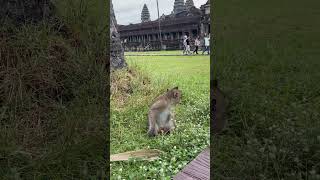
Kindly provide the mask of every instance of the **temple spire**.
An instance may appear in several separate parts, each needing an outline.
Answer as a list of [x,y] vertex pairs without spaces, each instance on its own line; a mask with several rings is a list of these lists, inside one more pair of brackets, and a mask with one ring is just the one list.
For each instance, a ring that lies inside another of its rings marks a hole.
[[176,14],[185,10],[185,7],[184,0],[175,0],[174,4],[174,8],[173,12]]
[[146,22],[150,21],[150,14],[148,8],[146,4],[144,4],[141,14],[141,20],[142,22]]
[[194,7],[194,3],[193,0],[186,0],[186,1],[185,5],[187,10],[188,10],[192,7]]

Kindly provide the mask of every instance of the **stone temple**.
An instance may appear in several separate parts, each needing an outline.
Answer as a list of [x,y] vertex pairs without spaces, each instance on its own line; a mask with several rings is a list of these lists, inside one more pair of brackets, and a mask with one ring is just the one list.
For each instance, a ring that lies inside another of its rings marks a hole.
[[120,34],[120,38],[123,45],[125,51],[137,51],[160,50],[162,49],[167,50],[174,50],[183,49],[183,36],[188,35],[191,40],[191,46],[194,41],[195,37],[200,37],[202,40],[205,34],[210,34],[210,0],[209,0],[199,8],[196,8],[194,5],[193,0],[187,0],[185,4],[183,0],[175,0],[173,7],[172,13],[168,15],[163,14],[160,18],[160,23],[161,37],[159,31],[159,19],[154,20],[150,20],[150,16],[149,11],[146,5],[144,5],[141,15],[141,23],[136,24],[122,25],[118,25],[118,30]]
[[141,20],[142,22],[146,22],[151,21],[150,18],[150,14],[146,4],[144,4],[141,15]]

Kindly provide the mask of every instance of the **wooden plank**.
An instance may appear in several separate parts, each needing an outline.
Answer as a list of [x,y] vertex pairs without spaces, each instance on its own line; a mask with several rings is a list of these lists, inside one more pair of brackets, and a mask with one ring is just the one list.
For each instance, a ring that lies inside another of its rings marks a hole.
[[210,150],[211,149],[207,148],[203,151],[192,161],[176,175],[173,179],[176,180],[209,180],[210,178]]

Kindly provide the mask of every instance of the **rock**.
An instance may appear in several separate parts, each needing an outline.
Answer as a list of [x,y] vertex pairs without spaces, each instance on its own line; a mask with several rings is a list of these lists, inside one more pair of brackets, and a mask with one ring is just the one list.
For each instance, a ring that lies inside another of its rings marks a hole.
[[117,30],[117,23],[114,12],[113,7],[112,1],[110,1],[110,43],[110,65],[111,69],[118,69],[126,67],[127,65],[124,58],[124,50],[121,43],[120,36],[120,35]]

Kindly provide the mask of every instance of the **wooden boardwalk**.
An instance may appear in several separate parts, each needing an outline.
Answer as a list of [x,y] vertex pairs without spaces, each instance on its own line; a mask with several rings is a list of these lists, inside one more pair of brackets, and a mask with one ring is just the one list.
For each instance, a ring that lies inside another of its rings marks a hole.
[[210,178],[210,150],[211,149],[207,148],[202,152],[192,161],[183,169],[172,179],[176,180],[209,180]]

